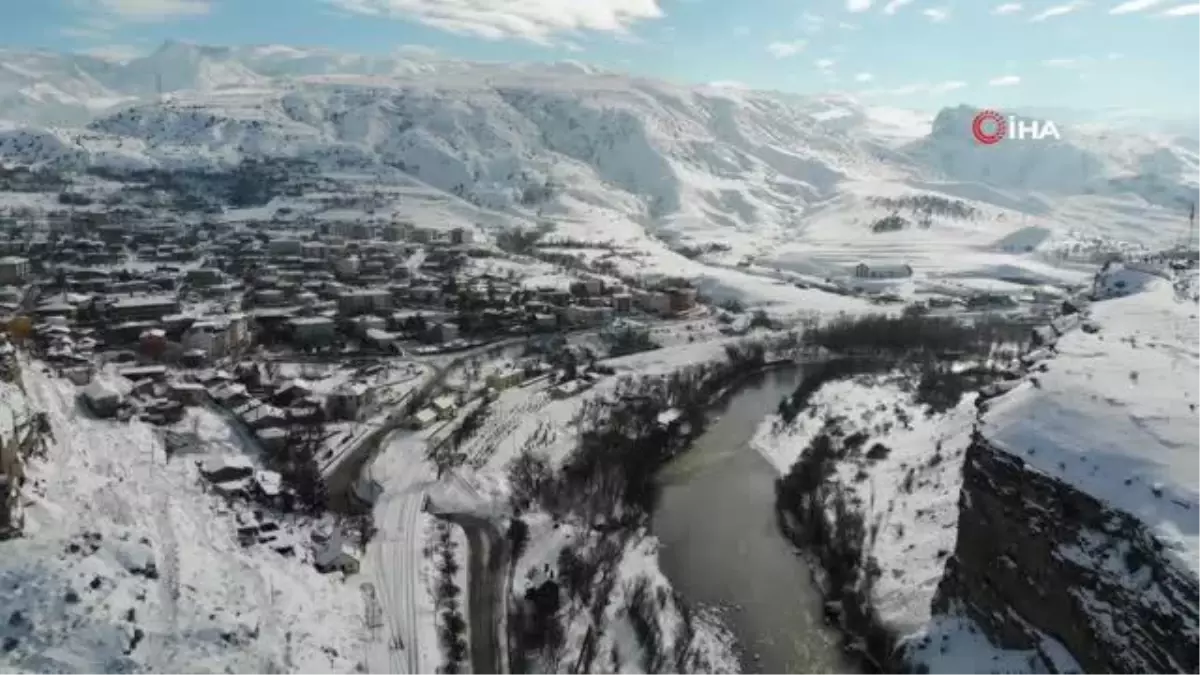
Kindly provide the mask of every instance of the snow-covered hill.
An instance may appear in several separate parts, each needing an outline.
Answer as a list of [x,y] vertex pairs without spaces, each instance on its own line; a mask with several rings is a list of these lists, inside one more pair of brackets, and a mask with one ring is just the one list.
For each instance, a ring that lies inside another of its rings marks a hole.
[[[1160,244],[1176,237],[1198,184],[1196,143],[1181,138],[1063,126],[1061,140],[978,146],[970,137],[971,108],[946,109],[934,118],[868,107],[845,96],[810,97],[718,87],[686,87],[615,74],[573,62],[544,65],[483,64],[393,56],[368,57],[281,46],[213,47],[171,42],[147,56],[123,64],[70,54],[0,52],[0,161],[72,170],[88,167],[222,169],[250,158],[294,157],[313,161],[326,171],[353,172],[408,185],[445,203],[469,203],[506,223],[551,219],[567,237],[625,240],[653,237],[677,245],[721,243],[731,247],[726,264],[748,255],[815,258],[830,246],[893,258],[920,257],[925,238],[947,243],[959,254],[984,248],[1027,226]],[[971,217],[938,211],[925,222],[928,233],[871,231],[871,223],[899,209],[879,198],[937,197],[974,208]]]

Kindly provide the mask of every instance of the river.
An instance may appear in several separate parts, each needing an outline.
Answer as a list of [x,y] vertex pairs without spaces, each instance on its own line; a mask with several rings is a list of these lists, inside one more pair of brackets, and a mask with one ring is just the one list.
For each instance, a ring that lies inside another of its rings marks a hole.
[[823,622],[819,589],[811,582],[809,566],[777,528],[774,506],[775,469],[749,444],[760,423],[798,383],[801,371],[791,367],[758,375],[714,410],[708,429],[692,443],[691,448],[664,467],[660,474],[661,493],[651,526],[661,541],[660,563],[664,572],[689,603],[728,608],[724,615],[740,646],[743,671],[777,673],[854,672],[854,667],[841,651],[839,636]]

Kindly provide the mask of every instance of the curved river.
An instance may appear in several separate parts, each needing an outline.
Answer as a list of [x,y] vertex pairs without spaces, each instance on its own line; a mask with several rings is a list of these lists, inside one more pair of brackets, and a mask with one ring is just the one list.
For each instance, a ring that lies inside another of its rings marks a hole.
[[821,596],[810,577],[809,566],[777,528],[774,504],[775,470],[750,444],[760,422],[777,408],[780,399],[794,390],[802,372],[796,367],[759,374],[715,409],[707,430],[660,472],[661,493],[651,527],[661,541],[660,562],[664,572],[688,602],[727,608],[723,615],[739,644],[743,671],[775,673],[854,672],[854,667],[842,654],[839,636],[823,623]]

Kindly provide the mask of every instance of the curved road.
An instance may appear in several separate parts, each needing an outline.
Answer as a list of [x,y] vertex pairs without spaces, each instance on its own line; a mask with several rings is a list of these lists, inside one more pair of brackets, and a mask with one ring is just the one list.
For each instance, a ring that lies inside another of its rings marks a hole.
[[[365,662],[370,673],[422,673],[422,656],[428,661],[434,655],[421,655],[419,599],[424,590],[420,583],[423,549],[420,514],[436,477],[426,458],[426,435],[398,431],[402,415],[395,415],[379,428],[367,434],[357,447],[345,453],[335,465],[328,468],[326,481],[331,499],[346,493],[365,467],[372,466],[372,477],[384,487],[384,494],[374,508],[377,530],[363,562],[363,591],[368,600],[368,623],[373,628]],[[476,515],[447,513],[441,516],[463,527],[468,539],[468,612],[470,657],[474,673],[507,673],[506,605],[509,552],[506,539],[493,522]],[[405,401],[406,406],[431,394],[454,370],[475,357],[525,344],[527,336],[493,343],[453,355],[448,361],[434,368],[434,375]],[[593,329],[568,334],[571,339],[599,332]]]
[[509,558],[507,541],[489,520],[476,516],[464,514],[446,514],[444,518],[461,526],[468,538],[468,576],[469,642],[472,673],[507,673],[506,640],[503,631],[506,624],[505,582]]

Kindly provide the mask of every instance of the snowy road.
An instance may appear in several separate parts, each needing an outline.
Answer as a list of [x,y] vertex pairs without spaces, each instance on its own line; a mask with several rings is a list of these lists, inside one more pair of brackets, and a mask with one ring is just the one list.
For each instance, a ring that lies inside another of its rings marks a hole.
[[425,461],[425,438],[418,434],[395,432],[384,441],[384,449],[370,468],[373,478],[384,486],[384,494],[375,509],[377,534],[369,544],[362,572],[365,579],[373,585],[382,614],[382,627],[372,638],[367,655],[368,671],[374,673],[410,673],[431,672],[438,656],[435,638],[431,640],[432,620],[423,621],[419,607],[425,600],[420,578],[423,561],[422,507],[428,489],[435,481],[434,471]]
[[508,566],[510,554],[504,538],[489,519],[467,514],[451,514],[447,519],[460,525],[466,534],[468,541],[468,580],[470,655],[474,673],[506,673],[503,635],[504,619],[505,570]]

